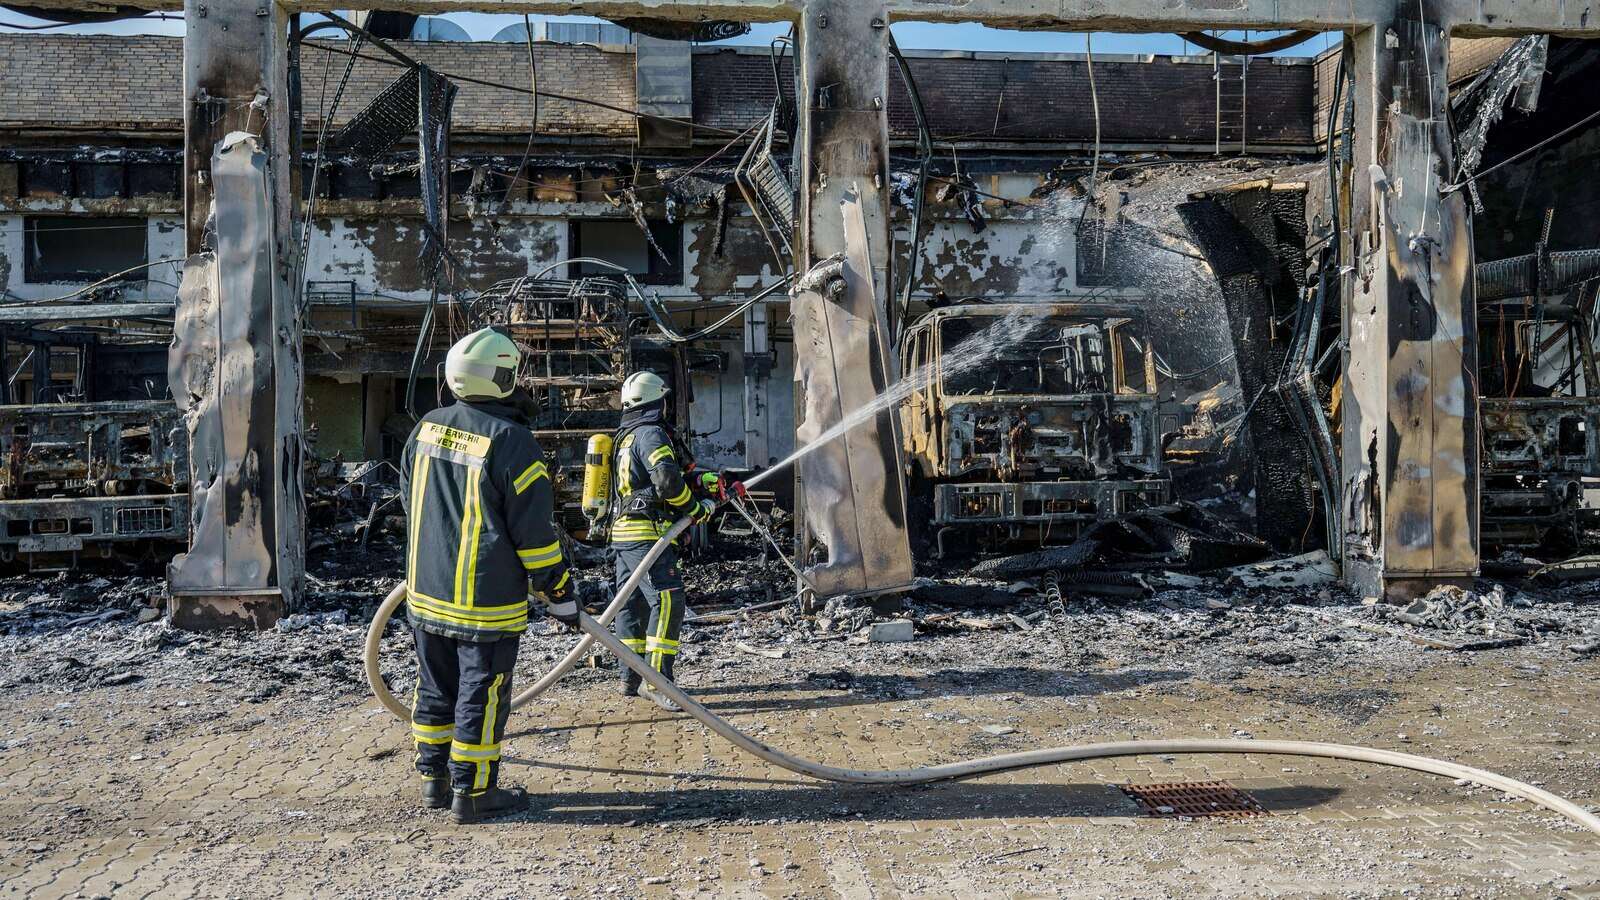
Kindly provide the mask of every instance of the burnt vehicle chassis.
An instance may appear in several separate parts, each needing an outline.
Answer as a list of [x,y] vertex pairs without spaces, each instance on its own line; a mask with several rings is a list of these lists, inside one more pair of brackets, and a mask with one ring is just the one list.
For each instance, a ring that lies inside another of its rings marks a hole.
[[1584,509],[1584,488],[1600,479],[1600,403],[1589,392],[1598,379],[1592,337],[1593,286],[1581,292],[1584,301],[1576,305],[1539,305],[1519,300],[1482,305],[1480,311],[1481,419],[1483,448],[1482,489],[1482,537],[1486,546],[1572,552],[1584,542],[1583,530],[1595,526],[1595,511]]
[[97,331],[73,325],[54,330],[37,327],[46,322],[120,322],[131,307],[112,304],[39,310],[33,322],[0,325],[0,510],[0,562],[21,563],[32,569],[69,568],[88,558],[155,561],[188,542],[188,438],[175,403],[167,398],[167,345],[123,331],[108,341]]
[[524,350],[524,365],[517,382],[539,402],[534,429],[550,462],[560,521],[568,533],[585,540],[589,526],[581,504],[584,462],[589,436],[599,433],[612,434],[621,425],[620,387],[629,373],[643,368],[659,374],[671,387],[671,411],[682,430],[687,432],[692,398],[686,358],[679,346],[664,338],[633,333],[640,321],[630,317],[627,290],[618,278],[602,276],[571,280],[543,277],[521,277],[496,283],[471,302],[471,315],[478,323],[503,326]]
[[180,416],[173,401],[126,401],[116,402],[0,406],[0,543],[0,561],[22,561],[34,569],[75,566],[84,553],[105,559],[155,553],[161,545],[181,545],[188,537],[187,443]]
[[[912,520],[925,524],[937,557],[948,557],[957,534],[994,546],[1024,540],[1042,544],[1074,541],[1089,524],[1168,503],[1172,487],[1163,467],[1153,355],[1143,350],[1142,313],[1131,305],[1092,303],[1005,303],[961,306],[932,312],[911,325],[901,341],[902,376],[920,384],[901,407],[904,439],[912,468],[911,501],[921,507]],[[1006,332],[998,338],[1001,354],[1029,353],[1030,359],[1001,359],[978,364],[962,357],[961,340],[996,340],[981,336],[990,329]]]

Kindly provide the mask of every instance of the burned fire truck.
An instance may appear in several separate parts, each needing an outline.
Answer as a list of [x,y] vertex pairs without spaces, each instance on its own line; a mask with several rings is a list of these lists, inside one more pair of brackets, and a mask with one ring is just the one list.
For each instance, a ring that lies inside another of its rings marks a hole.
[[951,537],[959,533],[988,546],[1022,539],[1042,543],[1069,542],[1092,522],[1169,502],[1170,480],[1163,471],[1155,362],[1146,342],[1140,309],[1119,303],[1033,303],[967,304],[930,312],[910,326],[901,339],[902,376],[912,389],[900,410],[909,465],[914,521],[932,523],[927,536],[941,558],[952,550]]
[[[86,326],[91,321],[115,321],[131,315],[170,316],[171,304],[84,305],[53,310],[39,308],[13,311],[29,321],[0,323],[0,359],[5,360],[0,411],[0,561],[42,569],[71,568],[87,558],[155,559],[186,541],[188,534],[188,437],[175,404],[167,396],[166,341],[140,337],[136,326],[111,332]],[[70,321],[75,323],[53,331],[40,326]]]

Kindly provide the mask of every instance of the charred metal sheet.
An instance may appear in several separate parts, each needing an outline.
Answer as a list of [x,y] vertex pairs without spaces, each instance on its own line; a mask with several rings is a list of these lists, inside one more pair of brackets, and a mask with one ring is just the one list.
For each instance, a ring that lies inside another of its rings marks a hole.
[[169,317],[174,313],[175,305],[169,302],[152,302],[146,303],[96,304],[74,305],[70,307],[48,306],[0,306],[0,323],[19,323],[108,320],[112,319],[149,318],[157,319]]
[[433,279],[441,270],[441,266],[448,263],[447,229],[450,200],[449,180],[450,166],[450,131],[451,111],[457,87],[424,65],[417,69],[419,78],[418,99],[419,180],[424,218],[427,226],[421,251],[421,267],[426,278]]
[[1259,533],[1278,551],[1302,550],[1315,512],[1313,501],[1313,453],[1296,426],[1296,417],[1286,395],[1272,390],[1284,376],[1290,348],[1289,336],[1277,323],[1287,322],[1301,303],[1304,275],[1304,186],[1254,183],[1179,205],[1179,212],[1210,264],[1223,292],[1237,360],[1241,389],[1253,408],[1249,421]]
[[416,130],[419,105],[420,74],[418,68],[409,68],[380,92],[368,105],[357,112],[332,138],[332,146],[349,151],[362,159],[377,160],[402,139]]
[[642,148],[673,147],[689,148],[693,141],[692,76],[692,46],[681,39],[660,37],[645,33],[635,35],[634,46],[636,105],[642,115],[637,118],[638,146]]
[[748,34],[752,26],[743,22],[710,19],[693,22],[641,17],[619,17],[610,19],[614,23],[636,33],[664,40],[705,43],[724,40]]
[[1481,304],[1512,298],[1550,297],[1591,279],[1600,278],[1600,248],[1572,251],[1537,253],[1481,263],[1476,266],[1477,302]]
[[809,568],[807,578],[821,596],[876,593],[908,586],[913,574],[904,503],[902,474],[892,408],[874,405],[886,388],[882,364],[891,358],[880,345],[881,299],[875,291],[858,194],[850,194],[841,206],[850,253],[818,264],[798,285],[793,301],[796,350],[796,378],[805,404],[796,435],[797,445],[809,446],[863,410],[874,410],[838,436],[825,442],[798,462],[809,529],[828,552],[827,561]]
[[283,309],[278,292],[283,289],[272,242],[273,199],[269,191],[266,155],[253,135],[235,132],[218,145],[210,164],[215,193],[216,250],[189,258],[180,290],[168,379],[190,434],[192,467],[192,542],[188,552],[175,557],[168,573],[174,594],[253,594],[283,591],[282,574],[301,572],[299,529],[280,534],[285,504],[300,507],[299,422],[280,422],[276,366],[281,362],[274,348],[289,326],[277,320]]
[[1528,35],[1514,42],[1500,58],[1457,95],[1451,106],[1456,121],[1464,123],[1456,137],[1458,180],[1471,177],[1480,168],[1490,130],[1504,117],[1507,102],[1515,95],[1518,110],[1525,113],[1535,110],[1548,58],[1549,35]]

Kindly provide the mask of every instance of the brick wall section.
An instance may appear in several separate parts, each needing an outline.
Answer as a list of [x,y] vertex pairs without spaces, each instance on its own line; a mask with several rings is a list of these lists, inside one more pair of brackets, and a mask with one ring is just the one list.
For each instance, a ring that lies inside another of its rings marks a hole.
[[53,124],[104,124],[135,129],[150,128],[167,130],[181,128],[181,39],[102,36],[0,34],[0,123]]
[[[540,91],[586,98],[626,109],[635,109],[636,87],[632,52],[604,52],[590,45],[535,44]],[[530,82],[525,44],[491,43],[398,42],[396,48],[434,70],[525,88]],[[457,130],[481,133],[526,133],[533,112],[530,96],[459,81],[452,123]],[[631,137],[634,133],[633,116],[587,105],[543,98],[539,111],[540,130],[545,133]],[[302,63],[303,98],[308,129],[319,124],[318,108],[325,62],[331,58],[327,74],[329,98],[336,88],[348,57],[317,49],[313,44],[304,51]],[[334,123],[339,125],[347,116],[363,107],[383,88],[403,72],[400,68],[366,60],[358,60]],[[383,51],[367,48],[363,55],[380,56]]]
[[[181,131],[182,40],[175,37],[149,37],[0,34],[0,124],[98,125]],[[635,103],[634,55],[577,45],[536,45],[541,90],[588,98],[631,109]],[[397,48],[437,70],[520,86],[528,85],[526,47],[520,44],[399,43]],[[455,123],[459,130],[484,133],[525,133],[533,110],[529,96],[461,82],[455,109]],[[633,117],[587,105],[545,99],[539,112],[542,130],[561,134],[630,137],[634,131]],[[348,58],[312,45],[302,55],[302,79],[307,128],[317,128],[325,74],[330,101]],[[361,108],[402,71],[397,67],[358,59],[334,125]],[[383,56],[382,51],[367,47],[366,55]]]
[[[1051,141],[1092,141],[1095,132],[1086,61],[977,58],[955,53],[948,57],[912,57],[909,62],[930,117],[930,128],[936,139]],[[1211,144],[1216,133],[1216,96],[1211,65],[1157,57],[1151,62],[1097,61],[1094,66],[1105,142]],[[775,93],[769,57],[723,50],[695,55],[694,97],[697,122],[738,129],[769,111]],[[1249,67],[1248,136],[1251,143],[1306,144],[1312,140],[1313,68],[1305,64],[1286,65],[1258,58]],[[896,138],[914,138],[914,118],[899,77],[891,74],[890,124]],[[787,60],[782,65],[782,78],[789,84],[790,70]]]

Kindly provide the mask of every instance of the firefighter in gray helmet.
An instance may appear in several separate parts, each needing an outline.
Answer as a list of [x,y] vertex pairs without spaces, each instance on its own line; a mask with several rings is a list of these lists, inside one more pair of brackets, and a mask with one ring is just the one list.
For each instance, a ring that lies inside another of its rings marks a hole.
[[544,454],[513,394],[521,355],[516,343],[503,333],[488,328],[468,335],[450,349],[445,364],[446,379],[458,402],[425,414],[404,446],[401,464],[403,499],[408,517],[406,592],[420,671],[412,702],[413,735],[425,806],[451,809],[457,822],[466,824],[527,809],[529,799],[524,790],[499,786],[500,749],[511,705],[513,665],[532,599],[539,599],[552,617],[572,627],[578,622],[578,585],[570,577],[553,521],[553,489]]
[[[673,432],[666,415],[667,386],[660,377],[647,371],[631,374],[622,387],[623,418],[615,442],[613,471],[615,479],[614,517],[610,540],[615,553],[616,587],[620,587],[642,561],[655,542],[670,529],[674,521],[688,514],[697,522],[707,521],[716,507],[713,500],[697,495],[685,473],[694,469]],[[616,620],[616,635],[631,649],[643,656],[654,669],[671,679],[678,650],[686,597],[677,554],[670,548],[651,565],[634,594],[627,599]],[[623,694],[641,696],[670,711],[680,711],[675,703],[642,682],[637,674],[623,667]],[[718,474],[707,472],[693,482],[704,490],[722,482]]]

